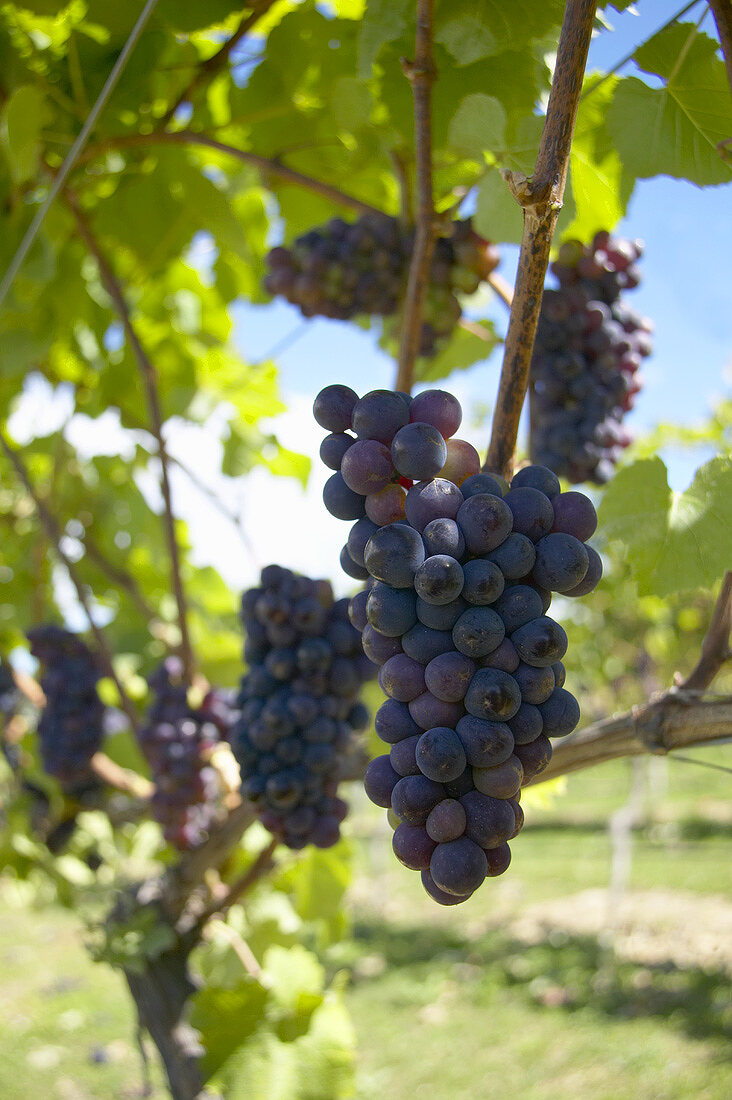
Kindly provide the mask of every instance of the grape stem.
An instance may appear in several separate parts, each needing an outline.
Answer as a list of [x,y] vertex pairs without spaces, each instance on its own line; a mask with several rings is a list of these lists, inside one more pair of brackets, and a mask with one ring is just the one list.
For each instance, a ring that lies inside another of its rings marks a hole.
[[210,82],[213,78],[228,62],[232,52],[239,43],[274,4],[276,0],[254,0],[247,7],[251,8],[250,12],[243,16],[237,28],[216,53],[202,61],[197,67],[195,73],[160,119],[159,125],[161,129],[165,128],[183,103],[192,101],[194,94]]
[[524,222],[517,276],[492,427],[492,434],[484,469],[507,475],[511,474],[521,412],[527,391],[530,365],[553,234],[561,208],[567,176],[572,138],[598,0],[567,0],[544,127],[533,175],[528,178],[517,172],[504,172],[508,185],[523,211]]
[[508,281],[498,272],[494,271],[488,276],[486,280],[494,292],[503,302],[509,310],[512,308],[513,298],[513,289]]
[[217,140],[202,132],[189,130],[170,132],[155,131],[147,134],[129,134],[103,140],[89,146],[85,155],[79,159],[79,163],[85,163],[106,151],[160,144],[201,145],[259,169],[264,178],[274,177],[309,190],[339,205],[348,207],[362,213],[378,214],[383,215],[383,211],[325,182],[306,175],[284,164],[278,158],[268,158]]
[[92,757],[90,763],[91,768],[95,775],[107,785],[139,799],[147,800],[152,796],[154,789],[154,784],[134,771],[120,766],[103,752],[97,752]]
[[80,236],[96,262],[102,282],[117,311],[124,328],[127,340],[139,367],[147,402],[151,430],[157,444],[160,467],[160,482],[163,501],[163,519],[170,560],[171,581],[177,607],[180,636],[180,653],[188,683],[192,683],[195,672],[194,661],[188,626],[188,608],[181,575],[181,555],[176,533],[169,473],[169,460],[163,432],[163,421],[157,372],[141,343],[131,320],[130,311],[120,285],[80,209],[75,197],[66,190],[65,199],[76,221]]
[[593,724],[564,739],[556,745],[549,766],[530,783],[538,783],[613,759],[650,753],[665,754],[679,748],[716,741],[732,736],[732,695],[704,697],[708,687],[725,662],[731,659],[730,634],[732,627],[732,571],[726,573],[701,649],[700,658],[691,673],[668,690],[623,714]]
[[436,76],[432,47],[433,0],[417,0],[415,59],[412,63],[402,58],[402,67],[412,87],[414,103],[417,204],[415,243],[410,265],[404,305],[397,375],[394,389],[409,393],[413,385],[415,364],[419,351],[424,301],[428,286],[435,236],[432,172],[431,88]]
[[709,3],[720,41],[731,92],[732,92],[732,7],[728,0],[709,0]]
[[95,622],[88,594],[74,563],[62,549],[63,533],[56,518],[44,502],[33,483],[26,467],[19,454],[0,429],[0,446],[15,470],[34,504],[41,524],[56,555],[64,567],[75,589],[80,604],[87,618],[106,672],[115,685],[119,696],[121,706],[127,716],[134,731],[138,731],[138,718],[135,709],[115,671],[112,651],[102,630]]
[[274,836],[267,846],[258,855],[254,861],[243,875],[227,889],[224,895],[214,900],[196,919],[196,929],[202,929],[209,920],[215,916],[223,916],[231,906],[247,893],[260,879],[270,872],[274,865],[273,855],[279,842]]

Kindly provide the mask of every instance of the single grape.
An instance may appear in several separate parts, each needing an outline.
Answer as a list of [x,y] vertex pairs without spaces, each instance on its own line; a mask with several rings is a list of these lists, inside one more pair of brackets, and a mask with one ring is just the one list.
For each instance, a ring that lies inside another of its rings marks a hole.
[[425,828],[419,825],[412,825],[402,822],[397,827],[392,838],[393,850],[398,860],[405,866],[414,870],[424,870],[429,868],[431,856],[435,849],[436,843],[428,834]]
[[487,607],[470,607],[460,615],[452,631],[453,642],[456,650],[473,659],[484,657],[496,649],[503,639],[505,632],[503,621],[495,611]]
[[393,769],[388,754],[376,758],[370,763],[365,773],[364,782],[366,793],[370,800],[378,806],[388,808],[391,804],[393,790],[401,778]]
[[376,579],[395,588],[402,589],[411,588],[417,574],[425,560],[424,546],[420,534],[405,524],[393,524],[381,528],[373,534],[366,545],[364,552],[364,561],[369,573]]
[[511,638],[521,659],[526,663],[540,668],[550,666],[565,655],[568,643],[567,636],[562,627],[552,619],[546,616],[542,616],[518,628],[513,634]]
[[375,730],[380,739],[389,744],[393,744],[411,737],[421,735],[422,730],[412,718],[406,705],[393,699],[387,699],[378,709],[375,716]]
[[466,835],[483,849],[496,849],[510,839],[515,827],[516,819],[512,804],[507,800],[491,797],[474,790],[462,796],[460,800],[466,815]]
[[460,486],[466,479],[479,473],[480,469],[480,457],[474,447],[466,441],[452,438],[447,441],[446,448],[446,458],[442,468],[438,473],[440,477]]
[[449,439],[459,429],[462,418],[462,411],[459,401],[451,394],[442,390],[427,390],[412,399],[410,410],[410,419],[415,422],[425,422],[436,427],[444,439]]
[[518,685],[511,675],[495,668],[484,668],[477,671],[466,694],[465,701],[465,709],[475,717],[490,720],[507,721],[515,715],[521,704],[521,694]]
[[433,841],[442,843],[457,839],[464,833],[466,825],[466,815],[464,807],[460,801],[450,798],[442,801],[435,806],[428,816],[425,827],[428,835]]
[[390,482],[394,472],[391,455],[388,447],[374,439],[357,439],[345,453],[341,466],[341,472],[346,485],[355,492],[363,496],[384,490]]
[[476,789],[481,793],[499,799],[505,799],[513,797],[519,790],[524,777],[522,764],[518,754],[514,754],[499,765],[486,768],[473,768],[472,776]]
[[477,494],[464,501],[457,514],[457,521],[465,539],[466,545],[470,552],[477,555],[486,554],[500,545],[512,530],[512,514],[501,498],[488,494]]
[[475,559],[465,563],[463,567],[464,583],[462,594],[467,601],[474,605],[485,605],[492,604],[503,592],[505,584],[504,575],[499,566],[486,559]]
[[446,727],[435,727],[427,730],[420,738],[416,748],[416,761],[423,775],[437,782],[446,782],[456,779],[466,768],[466,757],[461,741],[454,729]]
[[427,423],[413,422],[402,427],[395,435],[391,445],[391,459],[395,468],[401,475],[416,481],[426,480],[437,475],[445,464],[448,452],[446,443],[438,429]]
[[420,565],[413,576],[415,590],[419,598],[427,603],[440,606],[450,604],[460,596],[464,584],[463,569],[457,560],[447,555],[439,554],[425,559]]
[[492,767],[502,763],[512,755],[514,740],[510,727],[505,723],[488,721],[466,714],[457,724],[456,731],[463,745],[468,764],[473,767]]
[[466,836],[437,846],[430,861],[430,872],[436,885],[447,893],[463,897],[475,891],[485,878],[487,873],[487,861],[484,850]]
[[543,733],[550,737],[564,736],[572,732],[577,726],[580,716],[580,710],[578,702],[572,694],[562,687],[556,687],[552,692],[539,706],[543,722]]
[[320,391],[315,399],[313,407],[313,415],[318,424],[332,433],[343,433],[351,427],[351,419],[353,410],[358,400],[357,394],[347,386],[338,384],[329,386]]
[[428,690],[440,700],[448,702],[458,702],[463,699],[476,669],[476,665],[472,660],[461,653],[450,651],[435,657],[427,666],[424,671],[424,682]]
[[426,557],[438,555],[445,555],[460,560],[465,552],[465,544],[462,533],[454,520],[447,518],[437,518],[426,525],[422,533]]

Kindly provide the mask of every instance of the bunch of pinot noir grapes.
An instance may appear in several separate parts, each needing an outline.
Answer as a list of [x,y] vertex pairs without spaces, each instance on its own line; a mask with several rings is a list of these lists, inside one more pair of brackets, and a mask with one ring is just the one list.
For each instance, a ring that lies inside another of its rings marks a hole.
[[102,674],[94,657],[85,642],[74,634],[52,623],[32,628],[27,634],[32,655],[39,660],[42,670],[40,681],[46,700],[38,725],[41,758],[44,770],[57,779],[68,792],[83,787],[93,781],[89,760],[100,749],[104,732],[105,708],[97,693],[97,684]]
[[463,417],[458,401],[447,392],[432,389],[413,398],[377,390],[359,399],[348,387],[335,385],[320,392],[313,407],[317,422],[334,433],[326,439],[324,459],[331,467],[342,447],[341,471],[329,479],[323,496],[331,514],[354,521],[344,554],[347,573],[369,577],[367,587],[350,601],[350,618],[361,632],[364,652],[380,668],[379,683],[388,698],[376,713],[375,730],[391,750],[370,763],[364,784],[371,801],[390,810],[397,859],[419,872],[428,895],[445,906],[464,902],[486,878],[504,873],[511,859],[509,844],[523,826],[519,789],[549,764],[552,738],[570,734],[579,720],[579,704],[564,687],[567,638],[562,626],[547,615],[553,590],[572,597],[589,594],[602,576],[600,556],[585,543],[597,526],[592,502],[578,491],[562,492],[556,475],[545,466],[527,466],[516,473],[510,486],[500,477],[478,472],[470,445],[453,439]]
[[[317,315],[344,320],[363,314],[387,317],[397,314],[404,298],[415,237],[414,228],[405,229],[397,219],[379,214],[366,214],[351,224],[336,217],[322,227],[313,229],[297,239],[291,248],[279,246],[271,250],[268,256],[270,271],[265,280],[265,290],[274,295],[279,294],[298,307],[305,318]],[[451,334],[462,313],[457,293],[474,293],[500,262],[497,248],[474,232],[469,220],[453,222],[449,235],[436,240],[423,316],[420,351],[423,356],[434,356],[439,342]]]
[[374,677],[374,668],[362,653],[359,634],[348,621],[348,599],[335,601],[329,582],[306,578],[276,564],[262,569],[260,586],[243,593],[241,615],[246,634],[244,654],[248,669],[241,682],[239,719],[232,731],[231,744],[241,769],[243,797],[255,805],[263,825],[292,849],[300,849],[309,843],[325,849],[337,842],[348,805],[337,795],[338,784],[348,767],[354,734],[368,726],[369,712],[357,699],[363,682]]
[[0,655],[0,720],[5,721],[11,718],[18,708],[19,694],[15,681],[11,665]]
[[140,732],[139,739],[141,748],[151,768],[155,788],[151,802],[152,816],[162,827],[166,840],[180,851],[196,847],[205,840],[218,814],[220,787],[216,771],[207,761],[207,755],[219,739],[219,732],[214,722],[201,712],[191,708],[188,703],[182,663],[178,658],[170,657],[147,679],[154,695],[147,722]]
[[622,421],[642,386],[638,373],[642,359],[652,352],[652,323],[628,306],[621,293],[640,284],[637,262],[642,253],[642,242],[616,238],[604,231],[597,233],[589,247],[574,239],[563,244],[551,269],[560,287],[544,291],[531,369],[531,453],[533,462],[544,464],[573,483],[591,481],[602,485],[611,477],[620,453],[632,440]]

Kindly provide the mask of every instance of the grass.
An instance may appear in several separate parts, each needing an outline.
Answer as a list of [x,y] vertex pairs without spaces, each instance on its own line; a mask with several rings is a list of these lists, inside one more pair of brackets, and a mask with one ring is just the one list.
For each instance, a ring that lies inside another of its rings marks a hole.
[[[643,824],[635,831],[629,888],[659,899],[659,926],[649,958],[614,955],[602,936],[583,934],[553,919],[549,931],[526,936],[521,917],[577,908],[574,894],[608,886],[612,856],[607,820],[628,799],[633,771],[626,761],[569,777],[565,793],[541,805],[526,799],[528,827],[514,845],[514,864],[504,878],[486,884],[466,906],[444,910],[426,899],[416,874],[399,867],[391,857],[385,816],[358,800],[351,828],[357,841],[358,877],[353,891],[354,937],[332,952],[331,966],[352,969],[348,998],[359,1042],[358,1100],[385,1100],[407,1095],[418,1100],[468,1100],[511,1092],[537,1100],[725,1100],[732,1095],[732,1002],[729,978],[702,948],[707,914],[732,899],[732,827],[728,774],[673,761],[650,761]],[[4,908],[0,914],[0,994],[4,1026],[0,1031],[0,1097],[4,1100],[130,1100],[141,1095],[142,1074],[132,1006],[120,975],[87,959],[74,913],[49,908],[41,911]],[[670,919],[677,904],[683,910],[690,957],[679,966]],[[730,766],[730,748],[695,752],[699,759]],[[167,1096],[155,1065],[152,1098]]]

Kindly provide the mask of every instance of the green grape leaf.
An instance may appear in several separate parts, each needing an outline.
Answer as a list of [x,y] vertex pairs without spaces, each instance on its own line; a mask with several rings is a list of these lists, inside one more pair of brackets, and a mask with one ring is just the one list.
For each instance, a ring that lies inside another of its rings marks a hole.
[[367,0],[366,10],[360,25],[358,43],[358,75],[363,78],[371,76],[372,67],[382,47],[396,40],[407,28],[413,20],[413,4],[408,0]]
[[49,114],[44,94],[37,86],[30,84],[23,84],[13,90],[4,108],[2,132],[5,147],[12,174],[16,181],[22,182],[35,177],[39,167],[41,146],[40,135]]
[[509,5],[502,0],[453,0],[437,9],[435,24],[435,39],[447,48],[458,66],[467,65],[512,48],[524,49],[532,40],[544,38],[561,25],[564,4],[557,0],[546,0],[542,4],[531,0],[514,0]]
[[308,847],[297,862],[281,874],[280,880],[291,896],[296,913],[305,921],[324,921],[334,930],[341,927],[343,898],[352,878],[351,849],[342,839],[338,844],[327,850]]
[[645,178],[661,174],[688,179],[701,186],[718,184],[732,179],[732,165],[724,160],[716,145],[732,136],[732,105],[724,64],[717,55],[717,42],[688,24],[676,24],[662,30],[637,51],[635,58],[640,68],[658,75],[666,82],[662,88],[652,88],[636,77],[629,77],[619,81],[607,114],[607,125],[625,169],[637,177]]
[[478,188],[476,210],[473,220],[474,227],[478,233],[496,242],[509,243],[520,243],[522,237],[523,225],[522,211],[497,168],[486,173]]
[[489,321],[467,322],[471,328],[458,327],[451,336],[446,347],[431,359],[420,358],[417,363],[416,376],[417,381],[432,383],[447,378],[456,371],[466,369],[487,358],[499,342],[493,323]]
[[301,945],[295,945],[289,948],[273,945],[266,952],[263,958],[263,978],[274,1000],[280,1008],[289,1012],[305,1012],[309,1017],[317,1005],[321,1003],[325,973],[323,968],[316,956]]
[[587,241],[600,228],[611,230],[624,215],[633,186],[633,180],[625,170],[623,163],[607,131],[606,116],[618,82],[617,78],[606,79],[595,91],[592,86],[599,80],[595,75],[586,82],[586,92],[580,102],[570,161],[570,181],[576,212],[574,219],[565,232],[566,236]]
[[205,1052],[201,1060],[201,1069],[207,1081],[261,1024],[270,995],[268,990],[257,981],[249,979],[241,982],[233,988],[207,985],[199,989],[190,999],[190,1022],[199,1033]]
[[713,585],[729,567],[729,549],[732,544],[732,460],[721,455],[699,468],[690,487],[681,494],[669,489],[665,464],[657,457],[638,461],[619,471],[606,490],[599,511],[601,528],[609,539],[618,539],[624,543],[632,573],[638,583],[640,594],[662,596]]
[[480,94],[471,94],[462,100],[449,127],[449,142],[456,151],[467,156],[480,156],[485,152],[503,148],[505,144],[506,113],[501,103],[492,96]]

